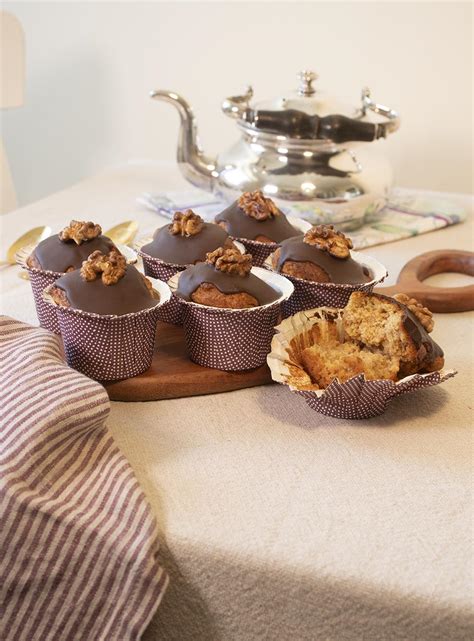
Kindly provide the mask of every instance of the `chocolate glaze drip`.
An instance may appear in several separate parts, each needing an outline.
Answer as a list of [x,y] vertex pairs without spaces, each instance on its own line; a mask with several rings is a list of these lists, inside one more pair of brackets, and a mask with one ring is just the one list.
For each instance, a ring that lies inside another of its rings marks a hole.
[[138,311],[155,306],[158,301],[151,296],[142,276],[134,266],[128,265],[124,276],[116,283],[112,285],[104,285],[100,277],[92,281],[87,281],[82,278],[79,270],[67,273],[55,281],[55,285],[65,291],[66,295],[71,307],[80,310],[105,315],[109,314],[122,315]]
[[441,348],[430,336],[414,313],[413,313],[404,305],[395,299],[381,294],[371,294],[379,298],[396,304],[403,312],[402,322],[405,329],[414,343],[416,348],[424,347],[428,355],[428,361],[431,361],[438,357],[444,356],[443,350]]
[[99,250],[106,255],[115,246],[111,239],[105,236],[101,235],[93,239],[85,241],[78,245],[73,240],[64,242],[60,240],[58,234],[45,238],[35,249],[34,253],[42,268],[43,269],[58,272],[66,272],[68,268],[72,267],[77,270],[92,252]]
[[277,243],[293,236],[297,235],[301,232],[294,228],[288,221],[284,214],[264,220],[258,220],[244,213],[235,200],[235,202],[222,212],[215,217],[216,222],[225,222],[227,231],[232,237],[254,240],[259,236],[263,236]]
[[188,265],[193,264],[198,261],[204,261],[206,257],[206,253],[211,252],[221,246],[223,246],[229,237],[226,231],[216,224],[210,223],[205,223],[201,231],[197,234],[190,236],[172,235],[169,230],[169,225],[157,229],[154,234],[153,241],[141,248],[143,252],[151,256],[167,262],[182,265]]
[[245,292],[252,296],[262,305],[273,302],[279,298],[280,294],[275,289],[253,274],[251,273],[245,276],[227,273],[218,270],[208,263],[201,263],[190,267],[181,273],[177,290],[176,295],[188,301],[192,300],[191,295],[202,283],[209,283],[214,285],[224,294],[233,294]]
[[339,259],[332,256],[327,252],[307,243],[303,239],[303,235],[286,240],[282,243],[276,271],[280,271],[286,261],[306,262],[310,262],[320,267],[325,271],[332,282],[339,284],[355,284],[369,282],[372,278],[372,276],[367,268],[361,265],[351,258],[345,259]]

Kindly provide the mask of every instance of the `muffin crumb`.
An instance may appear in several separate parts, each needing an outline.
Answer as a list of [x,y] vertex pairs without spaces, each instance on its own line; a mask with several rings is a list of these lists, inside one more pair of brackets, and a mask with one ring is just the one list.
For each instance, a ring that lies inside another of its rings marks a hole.
[[252,256],[249,254],[241,254],[239,250],[234,248],[230,248],[226,249],[221,247],[212,252],[206,254],[206,263],[214,266],[217,270],[232,274],[237,274],[241,276],[245,276],[250,273],[252,266]]
[[257,190],[252,192],[244,192],[238,200],[238,206],[245,214],[257,220],[262,221],[268,220],[280,215],[280,211],[279,210],[271,199],[264,196],[261,190]]
[[101,226],[90,221],[82,221],[72,220],[59,234],[59,239],[64,242],[72,240],[78,245],[86,241],[91,240],[101,235],[102,231]]
[[200,233],[203,227],[204,223],[202,218],[190,209],[184,212],[177,211],[174,215],[173,220],[169,228],[171,235],[179,235],[189,237]]
[[87,260],[82,263],[81,272],[82,278],[87,281],[92,281],[99,277],[100,273],[104,285],[112,285],[116,283],[125,275],[126,269],[126,258],[115,249],[112,249],[108,254],[104,254],[99,250],[92,253]]
[[317,225],[308,230],[305,234],[303,239],[305,243],[315,246],[319,249],[327,252],[335,258],[346,259],[350,258],[350,250],[353,246],[352,241],[341,232],[335,230],[334,225]]

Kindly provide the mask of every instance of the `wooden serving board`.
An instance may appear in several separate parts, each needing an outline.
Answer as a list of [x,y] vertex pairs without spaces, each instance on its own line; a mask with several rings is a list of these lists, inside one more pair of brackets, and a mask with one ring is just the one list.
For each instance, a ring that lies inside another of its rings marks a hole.
[[146,401],[168,399],[224,392],[271,383],[271,376],[267,365],[244,372],[229,372],[203,367],[192,362],[187,355],[183,328],[170,324],[159,322],[157,328],[154,357],[151,368],[141,375],[121,381],[104,384],[111,400],[120,401]]

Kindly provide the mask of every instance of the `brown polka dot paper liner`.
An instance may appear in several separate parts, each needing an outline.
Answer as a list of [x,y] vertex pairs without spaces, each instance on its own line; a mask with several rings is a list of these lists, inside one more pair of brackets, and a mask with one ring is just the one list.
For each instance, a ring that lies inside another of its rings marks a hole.
[[416,374],[394,382],[390,380],[365,380],[363,373],[342,384],[336,378],[326,390],[315,389],[309,376],[305,370],[299,357],[298,345],[304,348],[313,345],[311,329],[313,325],[327,319],[335,320],[341,334],[343,333],[341,321],[344,310],[335,308],[324,307],[297,313],[276,327],[277,332],[273,338],[267,361],[274,381],[287,385],[290,390],[303,397],[311,409],[328,416],[344,419],[367,419],[383,413],[391,399],[406,393],[410,393],[422,388],[439,384],[458,373],[454,370],[443,370],[426,374]]
[[[30,282],[34,298],[35,306],[40,326],[56,334],[60,334],[60,328],[56,313],[43,299],[43,292],[48,286],[53,284],[64,273],[45,270],[29,267],[26,262],[36,245],[30,245],[20,250],[16,255],[16,262],[24,269],[28,272]],[[118,245],[119,250],[126,256],[127,262],[132,263],[136,262],[136,253],[131,249],[122,245]]]
[[[280,319],[282,302],[292,294],[293,286],[286,278],[259,268],[253,267],[252,272],[277,290],[281,294],[276,301],[259,307],[244,309],[226,309],[209,307],[178,298],[183,310],[183,322],[188,353],[191,360],[203,366],[229,371],[242,371],[252,369],[263,365],[269,352],[275,326]],[[176,291],[179,279],[179,273],[168,282],[172,291]]]
[[[351,257],[365,267],[369,269],[373,277],[368,283],[354,284],[318,283],[284,274],[294,284],[294,294],[282,307],[283,318],[287,318],[301,311],[326,306],[340,308],[345,307],[351,294],[355,291],[372,292],[375,286],[383,282],[388,274],[386,268],[374,258],[358,252],[351,251]],[[268,269],[272,269],[272,261],[270,256],[266,261],[264,266]]]
[[279,246],[277,243],[267,243],[248,239],[231,237],[234,239],[232,240],[237,240],[243,244],[247,252],[251,254],[253,265],[260,267],[264,265],[265,261]]
[[54,283],[57,279],[63,275],[62,273],[47,271],[29,267],[25,267],[28,273],[34,299],[36,311],[40,326],[56,334],[60,334],[60,329],[59,324],[55,310],[50,307],[43,299],[43,290]]
[[[179,265],[167,263],[151,256],[139,250],[138,253],[143,261],[144,275],[158,279],[164,282],[168,282],[174,275],[186,269],[186,265]],[[158,312],[158,320],[177,325],[182,325],[182,310],[180,305],[173,294],[168,303],[162,306]]]
[[167,284],[152,278],[153,289],[159,294],[159,300],[154,307],[124,315],[100,315],[58,305],[53,300],[49,294],[50,286],[43,293],[44,302],[56,313],[63,342],[67,362],[70,366],[97,381],[121,380],[141,374],[150,367],[153,357],[158,311],[172,296]]
[[[269,256],[278,249],[279,244],[273,242],[269,243],[237,237],[232,237],[233,240],[241,243],[245,247],[246,251],[252,255],[253,265],[258,267],[262,267]],[[291,216],[287,216],[288,221],[302,234],[312,227],[308,222]]]

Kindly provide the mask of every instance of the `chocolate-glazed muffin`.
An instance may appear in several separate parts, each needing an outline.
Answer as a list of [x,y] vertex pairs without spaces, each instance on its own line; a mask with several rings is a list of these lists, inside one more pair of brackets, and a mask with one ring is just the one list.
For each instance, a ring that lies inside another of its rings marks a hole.
[[176,295],[185,300],[212,307],[238,309],[245,309],[267,304],[277,300],[280,295],[276,290],[255,275],[251,273],[252,263],[252,257],[248,254],[242,254],[235,248],[226,249],[221,247],[213,252],[207,254],[206,261],[190,267],[181,273]]
[[55,303],[62,306],[102,315],[122,315],[137,312],[155,306],[158,302],[152,289],[151,282],[132,265],[127,265],[125,257],[119,253],[117,249],[112,249],[107,255],[99,251],[94,252],[84,261],[80,270],[75,270],[60,277],[51,288],[50,293]]
[[60,273],[69,272],[80,268],[83,262],[95,251],[107,253],[116,248],[112,240],[103,235],[100,225],[90,222],[72,220],[59,234],[52,235],[39,243],[27,259],[28,267]]
[[215,217],[215,222],[224,228],[231,237],[258,241],[265,243],[279,243],[284,240],[301,233],[292,226],[284,215],[270,198],[265,197],[261,191],[257,190],[253,192],[245,192],[229,207]]
[[412,374],[432,372],[441,369],[445,363],[442,349],[429,335],[433,329],[434,323],[431,311],[416,300],[403,294],[398,294],[392,298],[384,295],[358,291],[352,294],[345,309],[343,318],[344,330],[349,339],[373,352],[397,359],[398,365],[398,379]]
[[341,232],[336,231],[332,225],[318,225],[310,229],[303,235],[288,239],[282,242],[280,247],[272,254],[272,265],[274,270],[282,274],[314,282],[344,284],[356,284],[369,282],[373,277],[368,268],[360,264],[351,257],[350,251],[353,242]]
[[175,212],[172,223],[156,230],[151,243],[145,245],[141,248],[142,252],[152,257],[168,263],[180,265],[190,265],[205,260],[207,253],[213,251],[219,247],[233,247],[232,241],[224,229],[213,223],[205,223],[202,218],[191,210],[184,212]]
[[312,344],[301,351],[301,362],[314,383],[321,389],[325,389],[337,378],[341,384],[363,372],[366,380],[390,380],[395,381],[416,373],[427,373],[440,370],[444,364],[443,350],[428,336],[434,326],[432,313],[415,299],[399,293],[392,298],[382,295],[357,291],[352,294],[342,314],[342,327],[337,328],[335,321],[329,318],[314,325],[311,331]]

